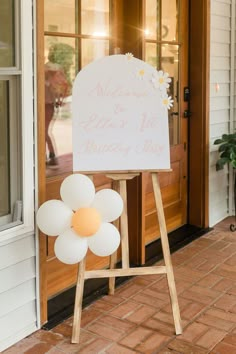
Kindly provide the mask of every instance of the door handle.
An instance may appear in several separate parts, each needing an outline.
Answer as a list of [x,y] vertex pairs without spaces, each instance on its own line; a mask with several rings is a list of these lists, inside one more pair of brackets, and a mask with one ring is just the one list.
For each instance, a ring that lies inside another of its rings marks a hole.
[[185,110],[183,116],[184,114],[184,118],[190,118],[192,114],[193,113],[188,110]]
[[178,116],[180,114],[177,112],[171,112],[170,115],[173,116]]

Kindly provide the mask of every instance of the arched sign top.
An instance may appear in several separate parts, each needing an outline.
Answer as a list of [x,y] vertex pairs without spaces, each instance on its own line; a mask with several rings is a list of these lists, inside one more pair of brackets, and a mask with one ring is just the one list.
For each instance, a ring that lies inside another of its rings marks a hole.
[[172,99],[167,95],[170,79],[167,73],[156,71],[153,67],[141,60],[135,58],[129,53],[125,55],[116,55],[108,56],[93,62],[80,71],[75,80],[73,88],[72,101],[73,127],[73,170],[79,172],[112,171],[137,171],[170,169],[168,121],[168,109],[172,104]]

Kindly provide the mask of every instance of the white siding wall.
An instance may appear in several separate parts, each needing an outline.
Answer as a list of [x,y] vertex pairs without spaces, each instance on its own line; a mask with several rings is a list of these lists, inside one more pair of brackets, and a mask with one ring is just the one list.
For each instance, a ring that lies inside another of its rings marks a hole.
[[[214,140],[219,137],[224,133],[229,133],[232,129],[232,106],[233,102],[232,98],[233,86],[231,83],[234,71],[234,67],[231,71],[232,64],[234,61],[234,43],[231,47],[232,33],[232,29],[235,23],[234,12],[235,0],[211,0],[211,36],[210,59],[210,160],[209,183],[209,206],[210,226],[214,226],[218,222],[232,213],[232,201],[229,196],[231,189],[229,185],[231,178],[226,166],[222,171],[216,172],[215,167],[216,160],[218,159],[218,146],[213,145]],[[217,84],[220,89],[217,91]]]
[[24,214],[24,224],[17,227],[0,232],[0,352],[37,330],[37,325],[39,321],[38,314],[39,300],[37,296],[38,285],[38,278],[36,260],[38,255],[36,254],[37,250],[34,228],[34,191],[33,160],[33,121],[34,117],[33,98],[33,60],[32,53],[34,53],[32,33],[33,33],[33,11],[35,4],[35,0],[22,0],[19,11],[20,17],[20,37],[22,75],[21,94],[21,108],[23,120],[22,125],[23,138],[22,143],[23,186]]
[[29,234],[13,242],[12,240],[8,243],[0,243],[0,352],[31,333],[37,329],[36,308],[36,286],[35,245],[35,236]]

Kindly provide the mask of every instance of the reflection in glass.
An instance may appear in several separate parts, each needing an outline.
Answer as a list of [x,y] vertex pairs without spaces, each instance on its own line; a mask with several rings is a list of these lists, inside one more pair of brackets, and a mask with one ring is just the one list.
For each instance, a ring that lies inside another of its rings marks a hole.
[[149,40],[175,41],[178,40],[178,0],[145,0],[145,26],[144,30],[146,39]]
[[81,66],[83,67],[93,61],[100,58],[105,57],[103,56],[109,55],[109,41],[107,40],[86,39],[82,39],[81,48],[82,57],[81,58]]
[[180,140],[180,128],[179,105],[178,99],[179,73],[179,46],[176,44],[171,44],[178,41],[178,12],[179,0],[145,0],[145,31],[144,35],[145,43],[145,61],[156,68],[158,70],[162,70],[168,73],[172,80],[168,93],[174,101],[173,107],[168,111],[169,115],[169,126],[170,144],[173,145],[178,144]]
[[9,96],[8,91],[9,93],[8,83],[5,81],[0,81],[0,118],[1,116],[0,123],[0,217],[11,213],[10,208],[11,210],[10,201],[10,152],[9,148],[10,144],[9,129],[9,113],[8,106]]
[[[69,79],[72,83],[78,71],[78,61],[75,59],[78,57],[79,51],[78,45],[78,41],[76,38],[64,37],[45,36],[45,53],[44,51],[45,62],[48,60],[49,50],[55,45],[59,44],[61,47],[61,49],[56,51],[54,55],[54,59],[53,60],[58,63],[63,65],[64,69],[66,65],[66,68],[67,74],[69,75]],[[73,56],[71,53],[71,49],[69,48],[73,48]],[[70,52],[67,52],[67,48],[68,50]],[[65,45],[64,47],[62,46]],[[63,59],[63,64],[62,62]]]
[[161,1],[159,0],[146,0],[145,5],[145,20],[146,18],[144,32],[146,39],[159,40],[160,40],[161,32],[161,10],[160,12]]
[[179,117],[178,88],[179,64],[179,46],[175,45],[165,44],[161,45],[154,43],[145,43],[145,61],[147,62],[158,70],[162,70],[168,73],[172,80],[170,86],[168,90],[168,95],[172,96],[173,101],[174,99],[173,107],[168,111],[169,115],[169,126],[170,144],[174,145],[179,143],[179,131],[180,133],[179,124]]
[[109,0],[81,0],[81,35],[91,35],[101,37],[109,36]]
[[145,61],[149,64],[156,68],[160,68],[160,45],[158,45],[155,43],[146,43],[145,48]]
[[68,0],[64,1],[60,0],[44,0],[44,30],[50,32],[73,33],[77,33],[78,31],[76,24],[77,23],[76,2],[75,0]]
[[[47,176],[57,175],[72,171],[72,138],[71,89],[76,75],[81,68],[93,61],[109,54],[109,0],[44,0],[45,46],[45,123]],[[56,38],[51,32],[60,32]]]
[[76,40],[71,38],[52,38],[51,42],[49,37],[45,37],[45,111],[45,126],[46,148],[46,158],[47,166],[51,168],[57,169],[59,165],[58,157],[64,155],[71,153],[72,149],[72,135],[71,128],[72,124],[71,117],[71,102],[72,86],[75,76],[75,48]]
[[161,69],[169,74],[172,80],[169,90],[168,95],[172,96],[174,101],[173,106],[169,111],[169,126],[170,144],[172,145],[179,144],[180,136],[180,127],[179,110],[178,93],[178,89],[179,81],[178,83],[179,73],[179,45],[173,45],[163,44],[161,50],[162,50],[161,61]]
[[178,39],[178,0],[162,0],[162,8],[161,6],[162,12],[162,32],[161,36],[162,40],[167,41],[177,41]]
[[14,0],[1,0],[0,3],[0,67],[10,67],[16,65],[15,60],[15,53],[14,30],[15,32],[14,23]]

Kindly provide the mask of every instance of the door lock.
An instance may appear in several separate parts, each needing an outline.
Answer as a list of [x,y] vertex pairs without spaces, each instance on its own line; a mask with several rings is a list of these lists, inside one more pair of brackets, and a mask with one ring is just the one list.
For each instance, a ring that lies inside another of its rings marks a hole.
[[190,100],[190,88],[188,87],[184,87],[184,100],[185,102],[189,102]]
[[186,118],[190,118],[192,114],[189,110],[185,110],[183,115],[185,119]]

